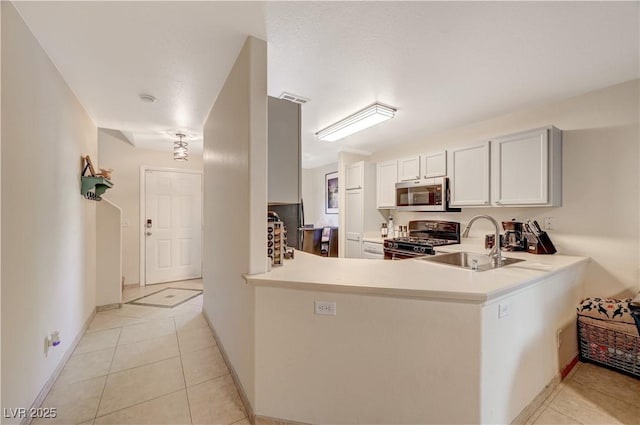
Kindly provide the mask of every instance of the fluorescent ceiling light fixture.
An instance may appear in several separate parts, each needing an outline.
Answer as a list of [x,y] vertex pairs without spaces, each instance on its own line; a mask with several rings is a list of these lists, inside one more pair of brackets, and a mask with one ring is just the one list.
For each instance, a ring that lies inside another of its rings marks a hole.
[[316,133],[316,136],[321,140],[333,142],[392,118],[395,116],[396,109],[379,103],[375,103],[335,123]]

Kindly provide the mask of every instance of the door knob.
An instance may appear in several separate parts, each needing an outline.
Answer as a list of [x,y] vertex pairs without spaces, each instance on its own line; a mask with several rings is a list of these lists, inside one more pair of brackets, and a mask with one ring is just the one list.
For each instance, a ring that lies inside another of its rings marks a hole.
[[147,236],[151,236],[152,234],[152,232],[148,231],[146,233]]

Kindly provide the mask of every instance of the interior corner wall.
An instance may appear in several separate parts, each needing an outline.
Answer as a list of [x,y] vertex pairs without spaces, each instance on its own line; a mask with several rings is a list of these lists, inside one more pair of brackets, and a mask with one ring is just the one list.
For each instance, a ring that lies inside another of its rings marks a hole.
[[[2,366],[2,408],[30,407],[60,365],[70,346],[94,311],[96,294],[96,203],[85,199],[80,195],[81,156],[88,154],[95,158],[97,153],[97,128],[10,2],[1,2],[2,14],[2,68],[1,72],[2,84],[2,181],[12,183],[2,187]],[[44,345],[45,337],[55,330],[60,332],[61,344],[45,354]],[[13,423],[20,419],[3,419],[3,423]]]
[[122,288],[121,284],[122,268],[122,238],[121,217],[122,213],[120,208],[105,198],[96,204],[96,257],[101,260],[96,263],[96,307],[104,307],[122,303]]
[[232,366],[241,382],[244,391],[250,403],[254,402],[255,356],[254,347],[254,289],[245,283],[242,274],[252,272],[256,273],[266,271],[267,150],[267,73],[266,42],[248,36],[206,120],[204,128],[204,249],[203,262],[204,310],[214,328]]
[[310,169],[302,169],[302,197],[304,204],[305,224],[312,224],[316,227],[334,226],[338,226],[338,214],[327,214],[325,208],[326,174],[338,171],[338,163],[334,163]]
[[115,185],[106,192],[104,196],[122,209],[123,275],[125,279],[125,284],[135,284],[140,283],[140,240],[141,236],[140,223],[140,166],[195,170],[202,171],[203,167],[202,156],[190,154],[187,162],[174,161],[170,149],[165,152],[133,147],[119,131],[99,128],[98,133],[98,150],[99,164],[104,168],[113,168],[112,181]]
[[[543,224],[543,217],[554,217],[555,225],[549,234],[560,254],[586,256],[591,258],[585,278],[585,296],[602,296],[626,297],[637,291],[640,279],[640,195],[638,189],[640,162],[640,80],[636,79],[567,99],[508,114],[422,138],[419,142],[399,146],[375,153],[370,160],[376,162],[463,146],[504,135],[552,124],[563,131],[563,203],[561,207],[513,208],[463,208],[461,213],[440,213],[397,212],[394,216],[396,224],[405,224],[410,220],[431,218],[458,221],[464,224],[476,214],[488,214],[500,221],[534,219]],[[480,237],[493,231],[488,222],[478,222],[471,230],[471,236]]]

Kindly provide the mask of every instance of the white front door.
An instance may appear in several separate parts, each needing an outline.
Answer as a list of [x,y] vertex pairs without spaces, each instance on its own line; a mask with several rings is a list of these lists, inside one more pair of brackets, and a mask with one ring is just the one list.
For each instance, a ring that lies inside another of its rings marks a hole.
[[146,215],[144,224],[145,244],[145,283],[150,284],[190,279],[201,277],[202,189],[201,173],[145,170],[145,211]]

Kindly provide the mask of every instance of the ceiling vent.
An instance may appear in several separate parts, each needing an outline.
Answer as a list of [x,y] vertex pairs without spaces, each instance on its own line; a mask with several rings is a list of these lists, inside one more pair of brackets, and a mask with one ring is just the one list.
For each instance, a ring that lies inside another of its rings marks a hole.
[[303,105],[310,101],[310,99],[299,96],[291,93],[285,92],[283,92],[279,97],[279,98]]

